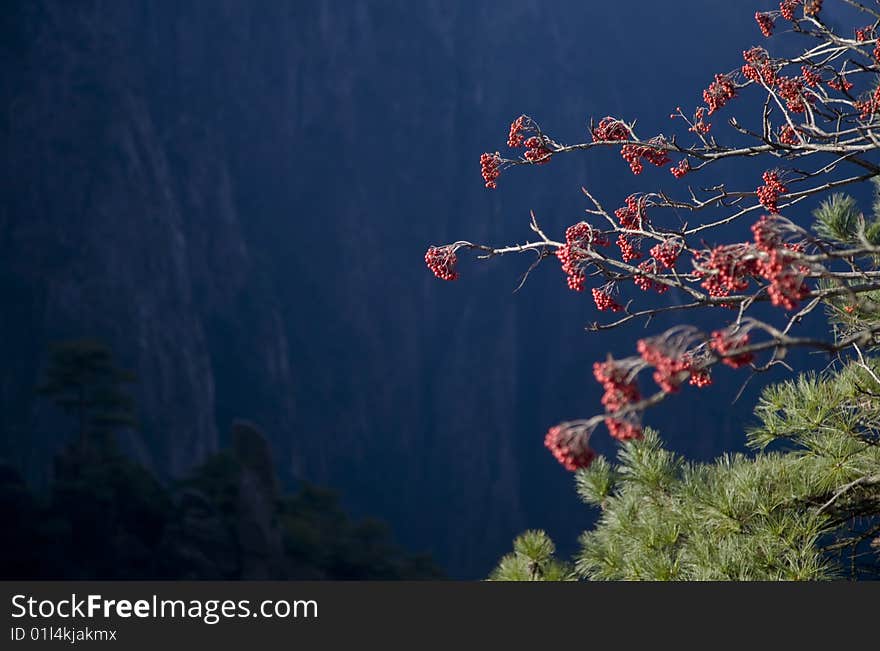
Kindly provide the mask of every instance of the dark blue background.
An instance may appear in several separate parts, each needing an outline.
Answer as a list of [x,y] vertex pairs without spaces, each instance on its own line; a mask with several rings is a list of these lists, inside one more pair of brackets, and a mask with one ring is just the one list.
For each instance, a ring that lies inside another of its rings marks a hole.
[[[507,171],[494,192],[481,187],[479,153],[504,148],[509,121],[526,112],[562,142],[584,141],[591,116],[636,119],[642,135],[681,129],[668,115],[678,104],[691,111],[715,73],[739,68],[742,50],[764,41],[752,15],[776,4],[713,0],[646,1],[370,2],[129,1],[123,2],[14,2],[3,17],[3,209],[0,215],[0,359],[0,451],[42,484],[52,452],[67,436],[63,418],[33,397],[50,340],[80,336],[101,336],[138,375],[142,430],[125,435],[130,452],[167,478],[177,476],[222,444],[232,418],[252,418],[268,433],[285,481],[306,478],[339,488],[351,510],[386,518],[407,547],[431,551],[453,576],[483,577],[522,528],[547,528],[566,554],[593,516],[574,496],[572,480],[541,446],[548,425],[597,412],[600,393],[590,370],[595,359],[632,353],[636,339],[676,322],[672,317],[598,334],[583,331],[598,315],[588,294],[570,293],[554,259],[541,266],[518,293],[512,291],[532,258],[512,256],[479,263],[464,257],[457,283],[436,281],[421,261],[426,246],[460,239],[505,245],[527,239],[529,209],[554,237],[583,216],[585,184],[611,209],[633,191],[683,187],[664,168],[633,177],[615,150],[558,156],[547,166]],[[685,392],[647,416],[673,448],[699,460],[742,447],[757,389],[777,373],[755,379],[735,406],[730,403],[745,376],[721,370],[712,389]],[[718,167],[730,185],[756,188],[764,162]],[[747,122],[756,104],[746,97],[714,118],[716,132],[731,113]],[[706,328],[722,323],[730,314],[687,315]],[[612,455],[614,445],[600,432],[594,445]]]

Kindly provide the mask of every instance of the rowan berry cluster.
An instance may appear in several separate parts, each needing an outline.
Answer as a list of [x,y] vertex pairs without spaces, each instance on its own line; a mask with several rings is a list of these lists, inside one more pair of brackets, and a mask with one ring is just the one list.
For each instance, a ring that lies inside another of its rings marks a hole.
[[634,276],[633,281],[636,286],[643,291],[649,291],[654,289],[660,294],[664,293],[670,288],[662,283],[656,281],[650,276],[658,272],[658,268],[656,260],[650,259],[644,261],[637,266],[644,274]]
[[787,20],[791,21],[795,20],[794,12],[796,7],[800,6],[802,4],[802,0],[781,0],[779,7],[781,16]]
[[772,36],[775,24],[774,19],[772,14],[765,12],[756,12],[754,17],[759,26],[762,33],[766,38]]
[[788,191],[787,187],[781,182],[777,173],[773,171],[765,171],[762,177],[765,184],[757,189],[757,195],[760,202],[771,213],[778,214],[778,200],[780,196]]
[[633,194],[627,197],[625,201],[626,205],[615,210],[615,215],[624,229],[641,230],[647,222],[647,217],[644,197],[636,194]]
[[721,356],[722,363],[734,369],[738,369],[751,363],[754,359],[754,354],[750,352],[737,353],[737,351],[749,345],[749,334],[746,332],[735,332],[729,329],[715,331],[711,334],[710,347]]
[[802,78],[804,85],[812,87],[818,87],[822,82],[821,75],[811,68],[805,65],[801,67],[802,73]]
[[783,125],[779,131],[778,139],[779,143],[792,146],[799,144],[797,133],[790,125]]
[[804,12],[805,16],[812,17],[816,17],[820,12],[822,8],[823,0],[805,0],[804,7]]
[[[688,349],[694,338],[693,332],[689,328],[685,330],[668,334],[663,336],[642,339],[637,342],[637,350],[643,360],[655,369],[653,376],[655,383],[664,391],[668,393],[676,393],[684,381],[689,380],[694,372],[698,370],[694,358]],[[704,386],[705,379],[701,377],[698,381]]]
[[705,118],[707,114],[707,108],[700,106],[695,111],[692,125],[688,130],[692,132],[701,134],[705,134],[709,132],[711,128],[711,123],[706,123]]
[[592,137],[594,142],[605,141],[620,141],[633,139],[631,129],[623,122],[611,117],[604,117],[592,131]]
[[620,249],[621,253],[621,257],[624,262],[628,262],[642,258],[642,253],[638,248],[639,240],[637,239],[627,237],[625,234],[621,234],[617,237],[616,243]]
[[782,307],[787,310],[793,310],[808,291],[803,280],[804,275],[810,271],[808,267],[797,264],[799,246],[784,242],[782,230],[785,225],[775,218],[763,215],[751,228],[754,238],[755,248],[762,254],[758,266],[759,275],[770,283],[767,291],[773,305]]
[[615,312],[622,311],[624,307],[615,301],[611,294],[611,286],[607,286],[602,288],[593,288],[591,291],[594,302],[599,311],[608,311]]
[[696,276],[703,279],[701,285],[711,297],[727,297],[733,292],[744,291],[748,286],[748,278],[758,274],[757,260],[750,246],[744,242],[739,244],[720,245],[708,252],[700,252],[695,258]]
[[585,288],[586,277],[583,270],[583,264],[589,257],[588,251],[591,246],[608,246],[609,242],[605,236],[586,222],[580,222],[569,227],[566,231],[566,244],[556,249],[556,255],[560,262],[564,273],[566,274],[568,287],[573,291],[582,292]]
[[826,83],[832,89],[842,92],[847,92],[853,87],[853,83],[849,81],[844,75],[838,74],[833,78]]
[[[642,159],[658,167],[662,167],[671,161],[665,149],[659,146],[627,144],[622,146],[621,151],[621,155],[625,161],[627,161],[633,174],[638,175],[644,170]],[[660,139],[655,138],[648,142],[659,144],[664,144]]]
[[499,154],[483,153],[480,159],[481,169],[481,173],[484,180],[486,188],[495,189],[497,186],[497,180],[500,175],[500,171],[501,159]]
[[509,131],[508,142],[508,147],[513,148],[518,148],[523,146],[525,138],[524,134],[527,124],[528,116],[522,115],[511,123]]
[[676,179],[681,178],[687,174],[690,170],[689,160],[686,158],[681,160],[678,164],[670,168],[672,174]]
[[799,77],[783,77],[777,80],[777,84],[779,96],[786,101],[787,109],[793,113],[802,113],[806,111],[806,104],[804,92],[804,79]]
[[866,41],[871,40],[873,32],[873,25],[869,25],[864,27],[855,29],[855,37],[857,41],[862,42]]
[[438,247],[430,247],[425,254],[425,263],[435,276],[443,280],[452,281],[458,279],[459,275],[456,270],[457,256],[454,248],[450,245]]
[[743,57],[746,63],[741,68],[742,75],[752,81],[758,83],[764,83],[769,86],[775,85],[776,80],[777,68],[773,63],[768,53],[764,48],[758,47],[754,47],[743,52]]
[[728,75],[720,74],[716,74],[714,80],[707,89],[703,91],[703,98],[709,109],[710,115],[724,106],[732,99],[736,97],[736,89],[733,81]]
[[[595,362],[593,369],[595,378],[602,385],[604,392],[601,401],[607,413],[613,413],[641,400],[641,394],[634,380],[634,369],[610,359],[605,362]],[[615,418],[607,417],[605,423],[611,436],[616,439],[623,440],[641,437],[642,431],[638,424],[626,418]]]
[[558,461],[568,470],[572,471],[589,466],[596,457],[596,453],[589,446],[590,433],[588,429],[564,423],[549,429],[545,437],[544,444]]
[[674,267],[682,249],[680,243],[673,240],[667,240],[657,244],[650,249],[651,256],[665,269],[671,269]]
[[524,144],[527,149],[523,156],[529,161],[538,164],[543,164],[548,163],[553,152],[545,146],[546,141],[538,136],[532,136],[525,140]]

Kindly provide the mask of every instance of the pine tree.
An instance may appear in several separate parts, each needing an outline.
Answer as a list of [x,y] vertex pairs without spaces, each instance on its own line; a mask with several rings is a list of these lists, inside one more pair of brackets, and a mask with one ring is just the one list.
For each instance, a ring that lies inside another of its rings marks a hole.
[[134,414],[134,400],[125,387],[135,381],[133,374],[116,366],[111,350],[101,342],[89,340],[73,340],[54,344],[51,348],[45,382],[37,389],[39,393],[52,399],[57,405],[77,419],[77,432],[76,445],[82,453],[111,449],[113,445],[112,433],[119,429],[135,427],[137,423]]

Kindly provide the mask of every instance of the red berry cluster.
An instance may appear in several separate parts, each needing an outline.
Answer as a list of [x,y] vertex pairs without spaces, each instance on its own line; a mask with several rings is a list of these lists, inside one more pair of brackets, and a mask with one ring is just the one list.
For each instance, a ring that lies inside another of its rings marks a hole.
[[588,250],[590,246],[608,246],[609,242],[605,236],[586,222],[580,222],[569,227],[566,231],[566,244],[557,249],[556,255],[561,264],[563,272],[567,275],[567,284],[570,289],[578,292],[583,291],[585,287],[586,277],[583,271],[583,263],[588,257]]
[[841,92],[847,92],[853,87],[853,83],[847,80],[847,78],[843,75],[836,75],[835,78],[827,82],[827,85],[831,88],[837,90]]
[[772,14],[763,12],[756,12],[754,17],[758,24],[763,35],[766,37],[772,36],[774,27],[774,19]]
[[641,438],[643,434],[642,428],[638,424],[625,420],[620,419],[606,418],[604,421],[610,435],[617,440],[622,441]]
[[568,470],[572,471],[589,466],[597,455],[589,446],[590,431],[585,428],[564,423],[549,429],[545,437],[544,444],[558,461]]
[[629,261],[640,259],[642,255],[638,248],[639,240],[634,240],[628,237],[624,234],[620,234],[617,239],[616,242],[621,251],[621,255],[623,262],[631,262]]
[[672,174],[676,179],[681,178],[687,174],[691,170],[688,158],[686,158],[681,160],[678,164],[670,168]]
[[532,163],[541,164],[548,163],[553,152],[545,146],[545,142],[540,136],[533,136],[525,140],[524,144],[527,149],[523,156]]
[[779,143],[792,146],[800,144],[796,131],[789,125],[783,125],[779,131],[778,139]]
[[682,249],[679,242],[671,240],[667,240],[659,243],[650,249],[651,256],[665,269],[672,269],[676,263]]
[[496,152],[495,154],[487,153],[483,153],[480,159],[481,169],[481,173],[484,180],[486,188],[494,189],[498,186],[496,182],[500,174],[500,170],[501,160],[500,155]]
[[622,227],[626,229],[641,230],[647,221],[647,216],[645,208],[645,198],[639,195],[634,194],[627,197],[625,201],[626,205],[615,210],[615,215],[619,220]]
[[644,361],[655,368],[653,379],[662,390],[668,393],[674,393],[678,391],[681,383],[690,378],[694,368],[694,359],[688,354],[686,346],[677,345],[672,339],[668,341],[661,337],[648,338],[637,341],[637,350]]
[[764,83],[769,86],[775,85],[776,79],[777,69],[771,60],[768,53],[764,48],[758,47],[754,47],[743,52],[743,57],[746,62],[741,68],[742,74],[748,79],[757,83]]
[[804,12],[805,16],[813,17],[818,16],[822,8],[822,0],[805,0],[804,8]]
[[801,67],[802,73],[802,78],[805,85],[812,87],[818,87],[822,82],[821,75],[811,68],[805,65]]
[[646,260],[638,265],[638,268],[646,274],[634,276],[633,281],[636,286],[643,291],[649,291],[654,288],[661,294],[668,290],[668,286],[662,283],[658,283],[651,277],[647,274],[656,274],[658,270],[656,260]]
[[724,106],[732,99],[736,97],[736,89],[733,81],[728,75],[716,74],[714,80],[707,89],[703,91],[703,98],[709,109],[710,115]]
[[781,306],[788,311],[796,308],[798,302],[808,293],[803,281],[803,276],[809,272],[809,268],[796,265],[797,257],[793,254],[800,247],[783,242],[778,221],[771,217],[763,216],[751,228],[754,236],[755,248],[763,254],[758,270],[761,276],[770,283],[768,287],[768,294],[774,306]]
[[880,85],[875,90],[873,94],[864,99],[855,102],[853,106],[860,111],[860,119],[867,120],[874,114],[880,111]]
[[641,400],[641,394],[634,380],[632,371],[614,360],[610,359],[605,362],[595,362],[593,368],[594,378],[603,386],[604,392],[601,402],[607,411],[614,412]]
[[458,279],[459,275],[456,270],[457,256],[453,247],[449,245],[438,247],[430,247],[425,254],[425,261],[429,269],[440,279],[450,281]]
[[873,32],[873,25],[869,25],[864,27],[855,29],[855,37],[857,41],[862,42],[866,41],[871,40]]
[[880,40],[878,40],[878,41],[875,45],[875,47],[872,54],[873,58],[877,61],[880,62]]
[[516,120],[511,123],[508,138],[508,146],[511,148],[518,148],[523,146],[525,138],[523,133],[527,126],[527,116],[521,115]]
[[611,295],[611,287],[605,287],[603,288],[593,288],[591,292],[594,301],[598,310],[616,312],[623,310],[623,306],[617,303]]
[[806,108],[804,92],[804,79],[799,77],[795,78],[781,77],[777,82],[779,95],[785,100],[788,110],[794,113],[801,113],[805,112]]
[[[627,369],[609,359],[607,362],[595,362],[593,369],[595,378],[603,386],[604,392],[601,401],[607,413],[612,413],[641,400],[641,395],[638,388]],[[613,418],[606,418],[605,423],[612,437],[619,440],[624,440],[641,437],[642,432],[640,427],[635,423],[625,419]]]
[[698,107],[695,112],[694,121],[693,125],[689,130],[696,133],[707,134],[711,128],[711,123],[706,123],[705,118],[707,114],[707,109],[704,107]]
[[780,196],[788,191],[786,186],[781,182],[777,173],[773,171],[765,171],[762,177],[765,184],[757,189],[757,195],[760,202],[771,213],[778,214],[778,207],[777,203]]
[[728,330],[713,331],[711,336],[710,347],[718,353],[722,358],[722,363],[732,368],[737,369],[750,364],[754,359],[754,354],[750,352],[745,352],[737,354],[737,350],[741,349],[747,346],[749,342],[749,337],[748,333],[743,333],[735,334]]
[[794,9],[802,4],[802,0],[782,0],[779,5],[780,13],[785,20],[793,21],[795,20]]
[[[622,146],[621,151],[621,155],[629,164],[631,171],[636,175],[640,174],[644,168],[642,159],[656,166],[661,167],[667,164],[671,161],[665,149],[658,146],[627,144]],[[659,145],[663,142],[656,138],[648,141]]]
[[748,287],[748,278],[758,273],[756,256],[752,254],[747,243],[718,246],[709,252],[698,255],[695,263],[697,267],[696,275],[704,279],[701,285],[712,297],[728,297],[732,292],[743,291]]
[[619,141],[632,139],[632,133],[629,127],[623,122],[611,117],[604,117],[592,131],[592,135],[593,141]]
[[698,388],[703,388],[712,384],[712,379],[709,370],[693,370],[689,380],[689,384]]

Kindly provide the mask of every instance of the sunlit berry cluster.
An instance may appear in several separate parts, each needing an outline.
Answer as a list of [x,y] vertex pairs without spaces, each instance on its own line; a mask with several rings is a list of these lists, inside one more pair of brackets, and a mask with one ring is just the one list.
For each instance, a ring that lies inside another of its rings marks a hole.
[[772,36],[774,27],[775,25],[773,15],[766,12],[756,12],[754,17],[763,35],[766,37]]
[[853,83],[851,82],[843,75],[838,74],[832,79],[827,82],[827,85],[831,88],[841,92],[847,92],[853,87]]
[[525,140],[524,144],[527,149],[524,154],[524,157],[531,162],[538,164],[543,164],[548,163],[552,154],[550,149],[546,147],[546,141],[538,136],[532,136]]
[[556,255],[560,262],[563,270],[567,277],[567,284],[572,291],[584,291],[586,279],[582,266],[589,256],[588,251],[590,247],[610,245],[607,238],[589,224],[585,222],[580,222],[569,227],[566,231],[566,244],[556,249]]
[[724,106],[732,99],[736,97],[736,89],[733,81],[728,75],[716,74],[714,80],[707,89],[703,91],[703,98],[709,109],[710,115]]
[[780,196],[788,191],[786,186],[780,180],[778,174],[774,171],[765,171],[762,177],[765,184],[757,188],[757,195],[760,202],[767,210],[774,214],[778,214],[778,200]]
[[586,427],[563,423],[549,429],[545,437],[544,444],[558,461],[568,470],[572,471],[589,466],[597,455],[589,446],[590,432]]
[[692,374],[696,369],[693,357],[689,354],[688,347],[690,337],[676,333],[671,336],[665,336],[642,339],[637,342],[637,350],[644,361],[654,368],[653,378],[656,384],[664,391],[668,393],[677,392],[684,381],[689,380]]
[[617,312],[623,310],[623,306],[616,302],[611,294],[612,290],[610,285],[602,288],[593,288],[591,291],[594,302],[599,311],[606,311]]
[[616,242],[621,252],[621,257],[624,262],[628,262],[642,258],[642,252],[638,249],[639,239],[627,237],[625,234],[620,234],[617,239]]
[[696,272],[697,277],[703,278],[701,285],[712,298],[728,297],[733,292],[743,291],[748,287],[749,277],[753,276],[758,274],[757,259],[747,243],[720,245],[708,252],[704,252],[696,256],[695,260]]
[[749,335],[745,332],[734,333],[731,329],[714,331],[711,336],[710,347],[721,356],[721,362],[732,368],[737,369],[750,364],[754,359],[754,354],[748,351],[739,353],[737,351],[746,347],[749,343]]
[[871,40],[873,32],[873,25],[869,25],[864,27],[855,29],[855,37],[857,41],[862,42],[866,41]]
[[508,141],[507,145],[511,148],[518,148],[523,146],[525,138],[524,133],[528,116],[522,115],[511,123],[509,131]]
[[661,167],[669,163],[670,159],[666,150],[661,146],[663,142],[656,138],[649,141],[659,146],[629,144],[623,145],[621,149],[621,155],[625,161],[627,161],[633,174],[638,175],[643,171],[644,167],[642,161],[646,161],[656,166]]
[[680,161],[674,166],[670,168],[670,171],[675,178],[681,178],[687,174],[690,170],[689,160],[686,158]]
[[818,16],[822,8],[823,0],[805,0],[804,7],[804,12],[805,16],[814,17]]
[[812,87],[818,87],[822,81],[821,75],[808,66],[805,65],[801,67],[802,73],[802,78],[805,85]]
[[754,47],[743,52],[743,57],[746,63],[741,68],[742,74],[748,79],[757,83],[763,83],[769,86],[775,85],[777,68],[773,63],[768,53],[764,48],[758,47]]
[[626,205],[615,210],[615,215],[620,222],[621,227],[627,229],[638,230],[642,229],[647,222],[647,216],[645,208],[645,200],[643,196],[634,194],[627,197],[625,201]]
[[655,279],[655,277],[660,271],[656,260],[650,259],[644,261],[638,265],[639,270],[644,274],[635,275],[633,279],[635,285],[643,291],[655,290],[658,294],[663,294],[670,289],[668,285]]
[[[605,362],[595,362],[593,369],[595,378],[602,385],[604,392],[601,401],[607,413],[611,414],[641,400],[641,395],[633,377],[633,369],[610,359]],[[642,433],[641,427],[636,423],[625,417],[610,418],[605,418],[605,423],[612,437],[619,440],[624,440],[641,437]]]
[[650,249],[651,256],[665,269],[671,269],[674,267],[682,249],[680,243],[672,240],[667,240],[657,244]]
[[593,141],[615,141],[628,140],[632,139],[632,133],[629,127],[623,122],[617,119],[610,117],[604,117],[592,131],[592,135]]
[[439,247],[430,247],[425,254],[425,262],[428,267],[434,274],[438,278],[449,281],[456,280],[459,276],[456,270],[457,258],[456,252],[452,246],[448,245]]
[[501,159],[499,154],[483,153],[480,159],[481,169],[481,173],[485,183],[485,187],[492,189],[497,188],[497,180],[500,175],[500,171]]
[[787,20],[791,21],[795,20],[794,10],[802,4],[802,0],[783,0],[780,3],[779,8],[781,16]]
[[810,268],[797,264],[799,246],[784,242],[781,222],[774,217],[763,216],[751,228],[754,237],[755,247],[761,254],[758,266],[758,272],[769,284],[767,291],[773,305],[782,307],[787,310],[794,310],[799,302],[808,293],[803,278]]
[[778,93],[780,97],[786,101],[786,105],[789,111],[793,113],[803,113],[806,109],[806,101],[812,101],[812,96],[806,97],[804,93],[805,80],[800,77],[782,77],[777,80]]
[[781,127],[779,131],[778,138],[779,143],[792,146],[800,144],[797,133],[791,126],[786,124]]

